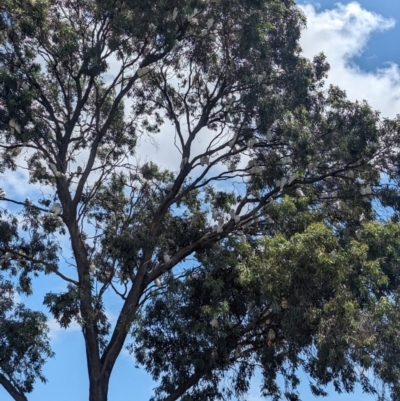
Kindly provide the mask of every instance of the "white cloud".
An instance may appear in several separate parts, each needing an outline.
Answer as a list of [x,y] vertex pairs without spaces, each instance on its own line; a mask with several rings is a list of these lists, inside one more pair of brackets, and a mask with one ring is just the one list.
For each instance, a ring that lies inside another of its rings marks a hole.
[[63,332],[74,332],[81,331],[81,327],[79,325],[76,321],[72,321],[70,325],[67,329],[61,327],[54,317],[49,317],[49,319],[47,323],[49,327],[49,334],[48,334],[51,341],[53,342],[58,338],[62,331]]
[[362,71],[352,60],[353,57],[361,55],[366,48],[372,34],[394,28],[395,21],[381,16],[375,13],[362,8],[356,1],[345,4],[338,3],[332,10],[319,11],[311,4],[301,6],[307,17],[307,29],[303,32],[300,42],[306,57],[311,59],[317,54],[324,51],[331,66],[327,83],[337,85],[346,91],[348,96],[352,100],[367,100],[372,107],[382,112],[383,117],[394,117],[400,110],[400,70],[397,65],[387,60],[386,66],[371,72]]

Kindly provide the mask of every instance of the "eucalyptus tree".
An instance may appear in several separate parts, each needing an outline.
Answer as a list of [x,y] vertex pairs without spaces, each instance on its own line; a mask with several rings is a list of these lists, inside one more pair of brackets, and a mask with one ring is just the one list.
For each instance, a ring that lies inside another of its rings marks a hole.
[[[152,400],[244,399],[256,370],[261,373],[261,394],[269,399],[303,400],[297,388],[305,376],[314,396],[328,396],[327,385],[332,383],[337,392],[353,392],[357,384],[366,392],[382,400],[399,398],[400,359],[399,272],[398,263],[400,255],[399,226],[397,222],[358,221],[357,237],[349,235],[349,230],[342,226],[342,236],[329,222],[329,211],[309,209],[309,200],[285,197],[282,202],[274,205],[269,214],[282,229],[276,235],[251,238],[238,244],[229,239],[197,254],[198,265],[186,272],[184,280],[178,280],[170,273],[166,276],[165,285],[155,293],[153,302],[148,303],[135,323],[133,331],[135,340],[128,348],[158,383]],[[283,379],[285,386],[279,386],[278,378]]]
[[[245,240],[261,234],[271,236],[283,229],[267,214],[285,194],[310,199],[310,208],[330,209],[330,223],[352,236],[357,235],[359,214],[373,219],[372,199],[378,194],[379,170],[377,163],[385,156],[388,134],[397,130],[398,122],[383,120],[365,103],[350,103],[338,88],[323,89],[323,80],[329,68],[321,54],[311,62],[301,57],[298,39],[306,20],[293,1],[236,1],[36,0],[3,0],[0,6],[0,126],[1,168],[6,176],[10,170],[28,171],[31,188],[41,187],[45,195],[25,200],[0,192],[2,204],[0,243],[2,269],[17,278],[17,290],[30,294],[32,277],[53,273],[67,285],[64,294],[48,293],[43,301],[63,328],[75,320],[81,325],[86,348],[90,401],[107,401],[108,385],[113,368],[143,305],[152,300],[153,289],[163,287],[164,274],[181,276],[181,262],[191,255],[209,250],[219,242]],[[148,135],[155,143],[163,134],[163,123],[171,123],[176,133],[169,138],[181,165],[175,170],[165,169],[154,161],[141,164],[136,161],[138,141]],[[107,319],[103,297],[119,297],[122,309],[114,325]],[[21,396],[31,388],[17,387],[11,372],[6,386]],[[72,252],[68,270],[59,260],[69,256],[59,241],[69,241]],[[197,142],[207,141],[203,149]]]

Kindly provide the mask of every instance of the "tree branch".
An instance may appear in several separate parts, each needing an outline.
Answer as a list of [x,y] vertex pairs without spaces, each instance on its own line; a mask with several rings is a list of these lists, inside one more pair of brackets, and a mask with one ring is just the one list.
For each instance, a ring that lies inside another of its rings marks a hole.
[[21,394],[17,389],[11,382],[10,380],[5,377],[1,372],[0,374],[0,383],[4,388],[11,396],[15,401],[28,401],[28,400],[25,395]]
[[190,388],[200,380],[204,373],[202,372],[198,372],[194,374],[193,374],[189,379],[178,387],[169,396],[164,399],[164,401],[174,401],[178,399],[181,396]]

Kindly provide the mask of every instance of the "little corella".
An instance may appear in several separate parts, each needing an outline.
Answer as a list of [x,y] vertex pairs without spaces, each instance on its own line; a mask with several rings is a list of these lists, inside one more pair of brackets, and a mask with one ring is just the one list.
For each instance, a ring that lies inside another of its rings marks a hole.
[[60,215],[62,210],[62,208],[60,204],[56,203],[56,204],[51,205],[49,209],[49,212],[54,214],[56,216]]
[[15,132],[13,131],[17,131],[17,133],[21,133],[21,127],[19,123],[14,119],[11,119],[9,122],[10,129],[12,134]]
[[297,174],[292,174],[289,179],[288,184],[290,185],[294,180],[298,178]]
[[93,275],[96,275],[96,268],[93,262],[91,262],[89,267],[90,271]]
[[219,324],[217,319],[215,318],[213,319],[212,319],[210,323],[213,329],[217,329],[219,328]]

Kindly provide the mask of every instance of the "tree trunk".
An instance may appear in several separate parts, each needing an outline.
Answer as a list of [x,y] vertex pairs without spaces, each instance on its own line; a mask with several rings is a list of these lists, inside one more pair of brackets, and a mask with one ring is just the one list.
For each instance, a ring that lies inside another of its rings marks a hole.
[[102,377],[98,379],[90,378],[89,391],[89,401],[107,401],[108,397],[108,391],[109,377],[102,376]]
[[15,401],[27,401],[27,399],[25,395],[18,391],[16,387],[12,384],[10,380],[7,379],[4,375],[0,373],[0,383]]

